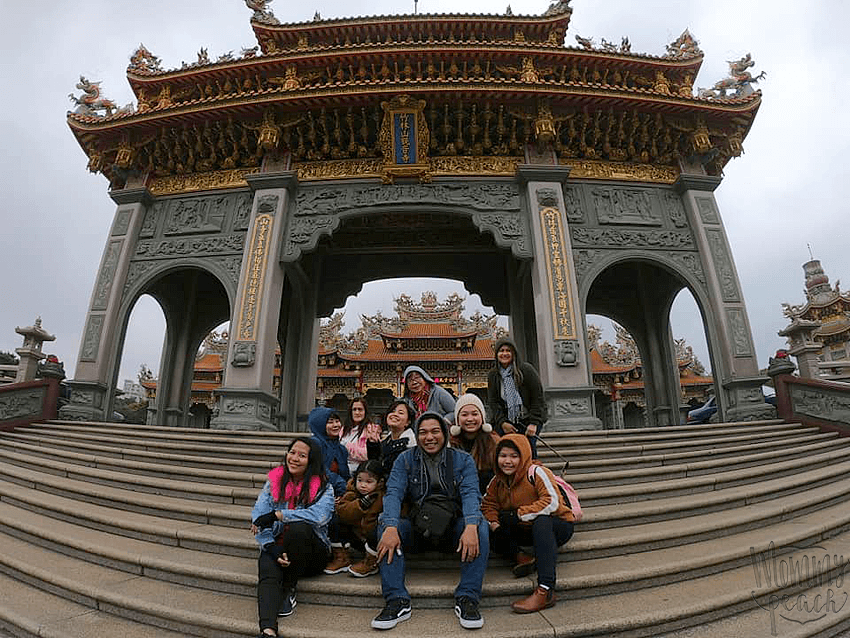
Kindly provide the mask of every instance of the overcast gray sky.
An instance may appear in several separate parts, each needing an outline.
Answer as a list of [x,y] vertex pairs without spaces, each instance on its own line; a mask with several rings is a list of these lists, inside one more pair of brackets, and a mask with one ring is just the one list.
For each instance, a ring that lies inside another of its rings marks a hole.
[[[200,46],[209,49],[210,58],[256,44],[249,22],[251,13],[242,0],[199,0],[127,2],[100,0],[56,0],[38,5],[0,0],[0,53],[4,93],[0,106],[0,230],[0,350],[12,350],[22,343],[13,328],[31,324],[38,314],[57,340],[45,349],[58,355],[72,378],[91,289],[115,207],[108,196],[106,178],[86,172],[86,160],[64,118],[80,74],[100,82],[105,95],[120,105],[135,101],[125,76],[130,55],[141,42],[169,69],[195,59]],[[847,204],[840,188],[849,183],[847,114],[848,102],[846,25],[850,22],[850,3],[838,0],[801,3],[793,0],[714,0],[708,3],[665,0],[574,0],[567,45],[575,45],[575,35],[618,42],[628,35],[634,52],[663,55],[664,47],[688,27],[706,56],[695,86],[707,87],[726,75],[728,61],[752,52],[755,73],[766,70],[763,103],[744,145],[745,155],[728,163],[724,181],[716,192],[746,297],[760,365],[784,342],[775,332],[786,325],[780,302],[803,302],[802,264],[809,259],[808,243],[832,280],[850,277],[850,259],[847,248]],[[157,369],[165,322],[150,298],[139,303],[132,319],[120,379],[134,377],[141,362]],[[282,22],[308,21],[318,10],[324,18],[412,13],[413,1],[285,2],[280,0],[269,5]],[[417,300],[422,290],[433,289],[442,297],[459,287],[445,282],[399,283],[369,284],[345,312],[350,330],[361,313],[392,312],[392,297],[405,290]],[[692,300],[678,301],[673,332],[694,342],[699,357],[708,365],[701,324]],[[503,13],[507,5],[476,0],[420,0],[419,13]],[[548,1],[511,0],[513,14],[537,14],[546,10]]]

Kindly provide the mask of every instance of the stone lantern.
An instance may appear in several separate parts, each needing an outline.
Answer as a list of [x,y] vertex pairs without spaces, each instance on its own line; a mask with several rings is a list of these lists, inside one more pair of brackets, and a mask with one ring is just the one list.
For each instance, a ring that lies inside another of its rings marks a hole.
[[54,341],[56,337],[50,334],[42,328],[41,317],[37,317],[34,325],[23,328],[18,327],[14,330],[25,338],[21,348],[17,348],[16,352],[20,358],[16,379],[16,383],[20,383],[34,380],[39,362],[47,356],[42,352],[42,344],[46,341]]

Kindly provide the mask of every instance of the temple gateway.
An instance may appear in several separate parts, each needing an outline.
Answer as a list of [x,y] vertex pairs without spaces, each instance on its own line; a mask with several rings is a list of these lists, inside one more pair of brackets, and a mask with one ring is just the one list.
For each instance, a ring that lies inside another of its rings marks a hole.
[[[195,62],[171,70],[142,45],[132,56],[126,73],[138,105],[117,111],[95,83],[80,77],[81,98],[67,122],[88,158],[88,168],[107,177],[116,208],[88,311],[69,403],[60,417],[100,421],[111,414],[125,333],[133,305],[146,293],[158,301],[167,320],[155,407],[155,423],[188,426],[194,353],[211,329],[230,320],[225,369],[213,428],[301,430],[316,399],[320,317],[327,317],[367,281],[404,276],[456,278],[508,321],[522,355],[539,369],[549,407],[550,429],[599,428],[585,314],[609,316],[631,333],[639,350],[649,425],[678,424],[681,392],[669,317],[674,298],[687,287],[701,311],[721,420],[748,420],[768,416],[741,287],[714,194],[726,162],[739,155],[760,103],[749,57],[730,63],[730,77],[696,93],[693,85],[704,55],[687,30],[660,55],[632,53],[627,38],[618,45],[575,36],[579,46],[565,46],[572,8],[559,1],[539,15],[405,15],[281,23],[262,2],[254,1],[250,21],[258,46],[212,60],[203,48]],[[279,388],[272,385],[276,349],[281,352]]]

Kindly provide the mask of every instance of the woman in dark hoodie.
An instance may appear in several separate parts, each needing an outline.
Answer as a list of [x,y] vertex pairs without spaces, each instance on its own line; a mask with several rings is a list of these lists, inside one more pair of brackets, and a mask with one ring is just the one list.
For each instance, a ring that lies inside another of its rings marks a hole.
[[329,482],[332,486],[336,497],[340,497],[346,492],[346,485],[351,476],[348,464],[348,450],[340,443],[339,439],[343,426],[338,414],[334,409],[319,406],[313,409],[308,416],[308,424],[314,440],[320,445],[323,465]]
[[492,422],[499,434],[504,435],[516,432],[527,435],[531,446],[533,458],[537,458],[536,437],[540,435],[548,415],[542,385],[538,374],[534,367],[520,359],[514,342],[506,338],[502,338],[495,344],[495,365],[488,374],[488,403]]

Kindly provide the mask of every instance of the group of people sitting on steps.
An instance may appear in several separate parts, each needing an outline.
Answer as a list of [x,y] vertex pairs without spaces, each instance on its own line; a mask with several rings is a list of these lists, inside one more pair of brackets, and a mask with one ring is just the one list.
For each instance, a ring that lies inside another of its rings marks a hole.
[[[251,530],[261,548],[258,564],[258,611],[261,637],[277,635],[278,618],[291,615],[295,607],[298,578],[323,573],[366,577],[380,572],[385,607],[371,622],[375,629],[390,629],[411,616],[411,597],[405,586],[406,554],[434,550],[456,554],[461,562],[460,581],[455,590],[455,612],[462,627],[472,630],[484,626],[479,605],[490,549],[510,560],[513,574],[518,577],[537,571],[538,584],[531,595],[512,604],[515,613],[532,613],[555,605],[555,571],[558,548],[571,537],[575,518],[551,471],[537,462],[534,442],[547,418],[541,383],[534,367],[520,361],[514,343],[505,338],[496,343],[496,362],[488,378],[488,403],[498,434],[489,423],[483,402],[475,394],[465,394],[456,400],[417,365],[404,370],[405,394],[391,403],[384,418],[387,434],[371,421],[364,399],[352,400],[345,424],[334,409],[317,406],[307,419],[313,438],[297,438],[290,444],[282,465],[272,470],[253,508]],[[363,559],[352,563],[350,550],[362,551]]]

